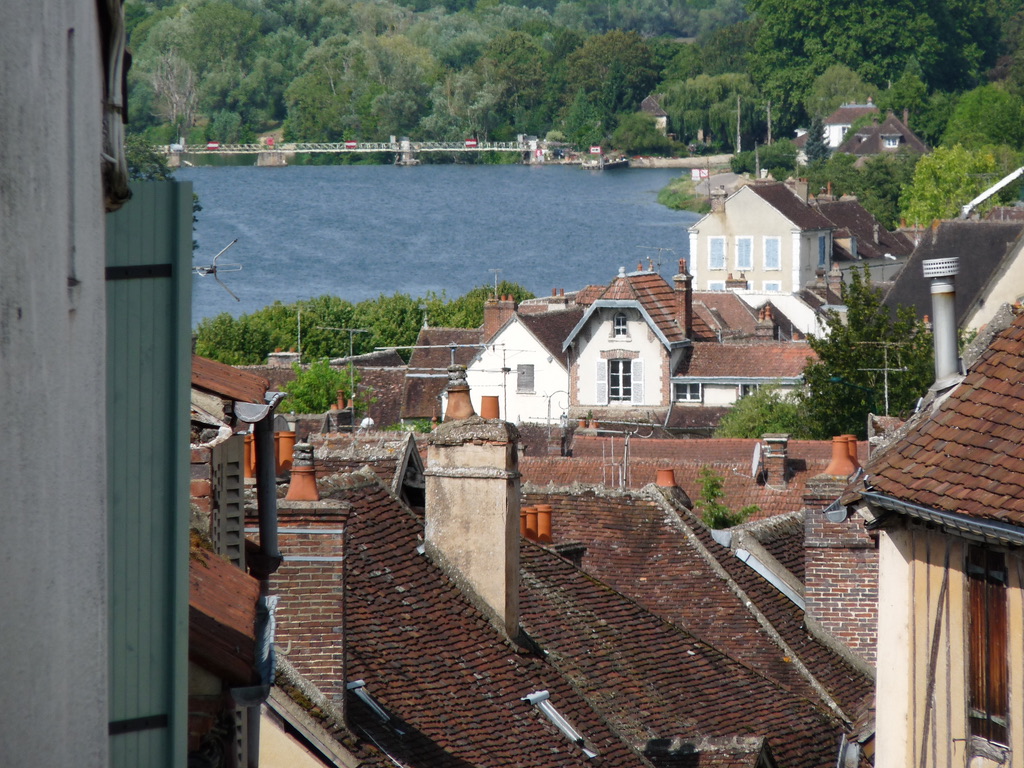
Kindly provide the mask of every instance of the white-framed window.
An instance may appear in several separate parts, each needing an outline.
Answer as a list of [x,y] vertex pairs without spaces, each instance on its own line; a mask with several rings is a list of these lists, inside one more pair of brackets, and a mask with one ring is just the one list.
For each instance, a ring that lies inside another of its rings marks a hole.
[[764,242],[764,270],[781,270],[781,238],[777,237],[765,237]]
[[517,367],[517,393],[534,393],[534,364],[519,364]]
[[676,402],[702,402],[702,384],[694,382],[680,383],[682,382],[673,382],[673,397]]
[[609,401],[632,401],[632,360],[626,359],[614,359],[608,361],[608,373]]
[[709,269],[714,270],[726,270],[725,237],[709,237]]
[[628,329],[627,316],[623,311],[615,314],[613,321],[613,335],[616,337],[624,337],[628,336]]
[[738,398],[741,399],[757,392],[760,385],[755,383],[748,383],[738,385]]
[[826,267],[826,236],[822,234],[818,236],[818,266],[822,268]]
[[708,286],[708,291],[725,291],[726,287],[725,281],[709,281]]
[[763,290],[766,292],[781,292],[781,281],[765,281],[763,284]]
[[748,271],[753,269],[753,241],[751,237],[737,237],[736,242],[736,269],[739,271]]
[[884,144],[885,148],[894,149],[899,146],[899,136],[884,136]]

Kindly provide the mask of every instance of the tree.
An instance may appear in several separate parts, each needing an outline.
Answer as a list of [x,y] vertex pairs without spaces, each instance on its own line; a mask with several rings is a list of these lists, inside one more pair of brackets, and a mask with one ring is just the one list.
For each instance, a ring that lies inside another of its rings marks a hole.
[[[926,225],[935,219],[954,218],[960,214],[960,208],[1020,163],[1015,160],[998,162],[994,148],[971,150],[958,144],[951,147],[939,147],[916,164],[912,183],[905,189],[901,199],[902,216],[913,225]],[[994,197],[978,208],[979,213],[997,204],[999,199]],[[1005,195],[1012,190],[1004,190]]]
[[842,64],[833,64],[827,68],[815,79],[808,92],[805,104],[806,112],[812,119],[816,117],[823,120],[844,103],[864,103],[875,96],[876,89],[863,81],[855,71]]
[[581,47],[569,55],[566,64],[567,93],[573,95],[582,92],[599,111],[606,124],[614,114],[636,110],[643,99],[650,94],[657,81],[657,72],[652,52],[638,33],[615,30],[586,40]]
[[826,439],[843,434],[856,434],[862,439],[866,438],[868,413],[907,414],[922,397],[934,379],[932,337],[911,307],[899,307],[893,315],[882,303],[881,291],[870,284],[869,272],[866,268],[851,270],[851,282],[843,286],[842,295],[846,309],[845,318],[835,310],[829,310],[825,317],[826,330],[822,336],[810,335],[807,340],[818,358],[805,367],[804,376],[807,393],[804,403],[808,429],[814,439]]
[[942,143],[948,146],[960,144],[969,149],[975,149],[988,145],[1004,144],[1017,149],[1024,149],[1024,101],[997,85],[985,85],[963,94],[947,123]]
[[668,114],[670,125],[685,143],[693,143],[702,135],[704,142],[722,148],[735,149],[738,99],[740,104],[741,135],[747,146],[762,139],[766,132],[766,114],[761,95],[746,74],[731,73],[716,76],[700,75],[684,82],[665,85],[662,106]]
[[805,148],[805,153],[809,164],[814,164],[819,163],[828,159],[831,153],[826,137],[822,118],[816,115],[812,118]]
[[716,473],[708,466],[702,466],[699,473],[700,491],[695,504],[696,509],[700,510],[702,520],[709,528],[720,529],[734,526],[743,522],[760,509],[755,505],[750,505],[734,512],[720,500],[724,495],[722,476]]
[[153,150],[152,145],[140,134],[130,134],[126,136],[124,145],[130,180],[156,180],[163,181],[172,179],[172,172],[164,155]]
[[653,117],[644,113],[633,113],[622,118],[612,136],[611,145],[615,148],[630,154],[662,155],[669,154],[673,148],[672,142],[659,130]]
[[337,402],[339,390],[348,398],[353,396],[353,377],[358,385],[358,372],[353,369],[351,377],[348,370],[341,370],[332,367],[327,359],[323,359],[312,363],[305,370],[297,363],[292,366],[296,377],[283,387],[288,394],[283,409],[309,414],[322,413],[330,409]]
[[803,392],[783,392],[776,386],[762,386],[755,392],[741,399],[729,409],[723,417],[714,435],[718,438],[758,438],[765,433],[788,433],[793,439],[805,439],[810,437],[803,411]]

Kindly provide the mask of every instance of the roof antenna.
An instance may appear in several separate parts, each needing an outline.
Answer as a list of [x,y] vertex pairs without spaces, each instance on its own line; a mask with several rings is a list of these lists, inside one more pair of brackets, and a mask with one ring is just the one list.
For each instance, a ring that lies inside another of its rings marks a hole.
[[635,246],[640,249],[658,251],[657,260],[648,257],[650,271],[655,271],[655,265],[657,268],[659,274],[662,266],[662,254],[666,252],[675,255],[674,249],[665,247],[657,247],[639,245]]
[[239,297],[229,289],[227,285],[220,280],[218,276],[218,272],[225,271],[239,271],[243,268],[241,264],[230,264],[218,265],[218,259],[239,240],[236,237],[215,256],[211,265],[205,266],[193,266],[192,269],[197,275],[202,276],[212,275],[217,283],[221,285],[236,301],[240,301]]

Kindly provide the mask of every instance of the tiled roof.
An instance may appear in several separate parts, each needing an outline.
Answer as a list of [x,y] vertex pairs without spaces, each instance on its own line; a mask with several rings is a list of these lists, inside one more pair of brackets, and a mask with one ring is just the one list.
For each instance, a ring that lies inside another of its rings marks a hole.
[[548,352],[567,366],[567,354],[563,349],[563,342],[582,317],[584,311],[579,307],[563,311],[548,312],[540,314],[518,314],[518,319],[530,332],[534,334]]
[[799,342],[769,342],[734,344],[712,343],[694,344],[689,355],[685,355],[678,368],[672,375],[695,378],[741,378],[790,379],[802,376],[807,360],[816,356],[808,344]]
[[571,743],[522,696],[541,690],[549,690],[551,703],[596,747],[603,765],[643,765],[559,671],[537,655],[522,652],[505,642],[465,595],[417,548],[423,536],[423,524],[379,487],[365,486],[336,492],[338,498],[352,505],[346,525],[346,648],[349,679],[364,679],[368,693],[397,719],[404,736],[384,726],[351,694],[348,701],[349,716],[359,731],[373,736],[386,752],[410,766],[463,768],[494,765],[541,766],[588,765],[583,750]]
[[693,292],[694,326],[693,341],[718,341],[730,336],[753,336],[757,328],[757,316],[751,307],[732,291]]
[[576,293],[575,302],[581,306],[588,306],[594,302],[606,290],[606,286],[600,285],[589,285]]
[[1008,327],[997,333],[962,381],[945,399],[908,422],[904,435],[876,454],[865,468],[874,492],[931,509],[1024,526],[1024,424],[1020,419],[1024,408],[1024,315],[1016,313]]
[[269,384],[266,378],[247,371],[192,354],[192,387],[199,388],[224,398],[242,402],[264,403]]
[[[891,233],[855,199],[844,198],[837,201],[818,202],[818,209],[838,227],[846,230],[846,236],[856,237],[857,256],[862,259],[872,259],[881,258],[888,254],[895,256],[909,256],[913,249],[913,244],[907,236],[901,232]],[[837,232],[836,237],[842,236]]]
[[928,147],[904,124],[890,112],[882,124],[873,124],[858,131],[853,135],[848,135],[845,141],[837,148],[835,152],[859,155],[872,155],[895,151],[894,147],[885,147],[884,137],[900,136],[902,140],[898,149],[907,149],[914,152],[923,154],[928,151]]
[[736,194],[741,194],[744,189],[748,189],[769,204],[802,230],[830,230],[834,228],[832,222],[819,212],[816,208],[809,205],[799,198],[782,183],[754,183],[743,188]]
[[800,581],[804,581],[804,523],[802,511],[752,521],[735,526],[733,530],[750,534],[777,560]]
[[850,125],[857,120],[866,115],[879,114],[879,109],[873,104],[867,104],[863,105],[855,104],[843,104],[824,120],[824,125]]
[[223,558],[203,549],[193,548],[190,553],[189,566],[189,653],[194,662],[236,685],[249,685],[257,680],[255,644],[256,607],[260,589],[258,581]]
[[[582,569],[637,602],[647,610],[747,664],[791,692],[818,701],[826,707],[803,673],[785,656],[793,652],[850,718],[872,689],[871,682],[815,640],[803,628],[803,611],[726,548],[714,542],[708,530],[683,508],[673,510],[663,500],[634,493],[536,491],[524,496],[524,504],[551,504],[554,544],[582,543],[586,548]],[[749,609],[747,601],[752,600],[787,644],[781,646]]]
[[970,268],[961,268],[955,279],[955,307],[958,324],[962,323],[979,299],[983,290],[1004,259],[1018,243],[1024,227],[1024,221],[995,221],[953,220],[940,222],[935,226],[924,231],[922,239],[884,299],[884,303],[893,313],[898,306],[909,306],[914,308],[919,319],[931,314],[930,282],[923,277],[922,262],[931,259],[958,257],[970,253]]
[[381,368],[373,367],[358,368],[360,380],[357,386],[360,390],[369,390],[369,403],[365,406],[367,414],[373,419],[377,428],[381,428],[393,425],[400,421],[405,383],[405,366]]
[[621,275],[615,278],[596,301],[618,301],[625,300],[639,301],[668,342],[684,341],[682,330],[676,321],[676,295],[671,285],[658,273],[645,271]]
[[316,473],[319,478],[331,474],[353,472],[368,464],[393,493],[399,494],[400,472],[410,460],[419,463],[419,457],[408,433],[396,432],[373,432],[361,434],[335,432],[326,434],[310,434],[310,442],[313,447]]
[[675,432],[698,433],[709,435],[717,429],[722,419],[729,411],[731,407],[717,406],[695,406],[673,403],[670,407],[665,427]]

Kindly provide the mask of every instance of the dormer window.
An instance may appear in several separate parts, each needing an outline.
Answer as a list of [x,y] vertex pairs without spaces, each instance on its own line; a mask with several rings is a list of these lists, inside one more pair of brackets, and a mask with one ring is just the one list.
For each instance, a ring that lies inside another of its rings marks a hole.
[[616,337],[624,337],[628,336],[628,329],[627,318],[625,313],[620,312],[615,315],[613,321],[613,335]]

